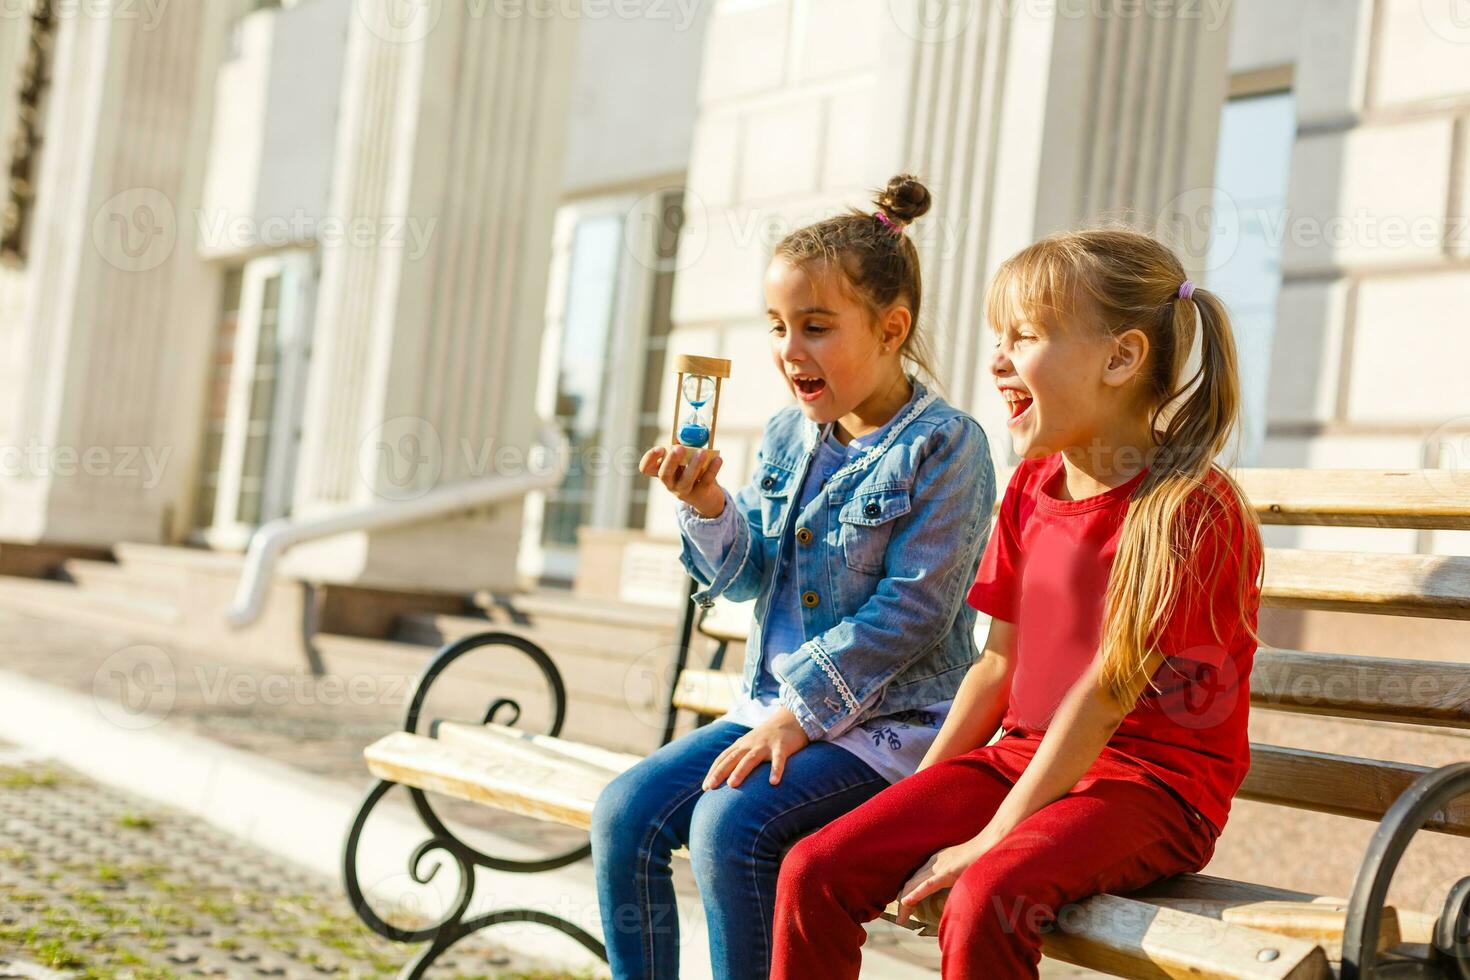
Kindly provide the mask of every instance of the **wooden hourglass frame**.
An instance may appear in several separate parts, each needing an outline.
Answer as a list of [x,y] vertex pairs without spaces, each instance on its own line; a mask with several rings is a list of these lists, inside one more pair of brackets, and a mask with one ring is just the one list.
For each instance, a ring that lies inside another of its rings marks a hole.
[[[688,445],[717,454],[714,443],[722,380],[730,378],[731,361],[727,359],[689,355],[678,355],[674,360],[674,370],[678,376],[675,394],[675,409],[671,437],[671,445]],[[701,445],[685,441],[681,432],[686,413],[698,420],[707,402],[692,403],[685,394],[685,378],[702,377],[712,380],[714,384],[712,403],[709,412],[708,436]]]

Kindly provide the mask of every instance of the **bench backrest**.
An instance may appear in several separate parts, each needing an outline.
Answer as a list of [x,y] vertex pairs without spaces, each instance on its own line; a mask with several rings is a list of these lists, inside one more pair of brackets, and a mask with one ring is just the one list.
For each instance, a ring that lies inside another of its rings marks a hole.
[[[1366,720],[1386,724],[1470,730],[1470,664],[1263,648],[1257,654],[1249,687],[1255,709]],[[1441,470],[1380,471],[1244,469],[1235,473],[1263,524],[1451,530],[1470,530],[1470,473]],[[1470,620],[1470,557],[1267,549],[1262,599],[1267,608],[1310,609],[1431,619]],[[1424,767],[1271,745],[1252,744],[1252,766],[1238,797],[1377,821]],[[686,670],[678,680],[675,705],[707,716],[723,713],[738,689],[739,676],[724,671]],[[718,603],[702,618],[699,631],[724,645],[745,640],[751,604]],[[1470,837],[1470,799],[1449,805],[1427,829]]]

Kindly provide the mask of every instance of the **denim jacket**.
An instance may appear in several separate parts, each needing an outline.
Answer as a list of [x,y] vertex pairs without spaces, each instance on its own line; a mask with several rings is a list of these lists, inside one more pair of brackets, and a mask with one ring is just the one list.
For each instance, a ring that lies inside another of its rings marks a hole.
[[[761,662],[761,627],[775,591],[792,574],[800,591],[805,642],[777,677],[800,703],[792,706],[810,736],[831,739],[868,717],[925,707],[951,698],[978,652],[973,637],[976,613],[964,600],[986,541],[996,489],[987,440],[979,423],[912,380],[917,390],[904,416],[895,422],[881,441],[837,471],[799,514],[793,504],[826,428],[806,419],[793,404],[767,422],[751,480],[730,498],[743,519],[711,582],[703,582],[692,543],[684,537],[682,564],[704,586],[693,598],[706,608],[721,594],[734,601],[756,600],[744,661],[743,687],[751,691]],[[792,566],[776,568],[782,536],[795,536]]]

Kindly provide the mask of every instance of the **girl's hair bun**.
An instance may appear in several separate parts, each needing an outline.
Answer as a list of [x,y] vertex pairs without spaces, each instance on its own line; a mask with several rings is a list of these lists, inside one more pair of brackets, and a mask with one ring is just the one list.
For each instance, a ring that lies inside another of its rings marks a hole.
[[906,225],[927,213],[931,206],[932,200],[928,188],[914,176],[909,174],[901,174],[892,178],[875,199],[875,204],[889,217]]

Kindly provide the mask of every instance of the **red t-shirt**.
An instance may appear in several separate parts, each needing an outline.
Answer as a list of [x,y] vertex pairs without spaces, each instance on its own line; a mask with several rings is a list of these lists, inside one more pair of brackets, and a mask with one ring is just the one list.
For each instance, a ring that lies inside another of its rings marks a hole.
[[[1246,620],[1254,631],[1260,594],[1256,585],[1261,559],[1259,539],[1232,501],[1222,475],[1212,470],[1206,480],[1224,506],[1206,489],[1197,490],[1183,510],[1187,520],[1202,521],[1197,549],[1188,557],[1176,604],[1155,639],[1156,648],[1167,657],[1104,751],[1133,760],[1222,830],[1234,795],[1249,768],[1249,680],[1256,645],[1240,620],[1240,575],[1249,575]],[[1144,472],[1105,493],[1079,500],[1058,499],[1054,492],[1065,478],[1061,455],[1023,462],[1011,478],[968,601],[978,610],[1017,626],[1017,645],[1010,697],[1002,725],[1007,736],[1041,736],[1064,696],[1099,652],[1107,583],[1132,493],[1144,478]]]

